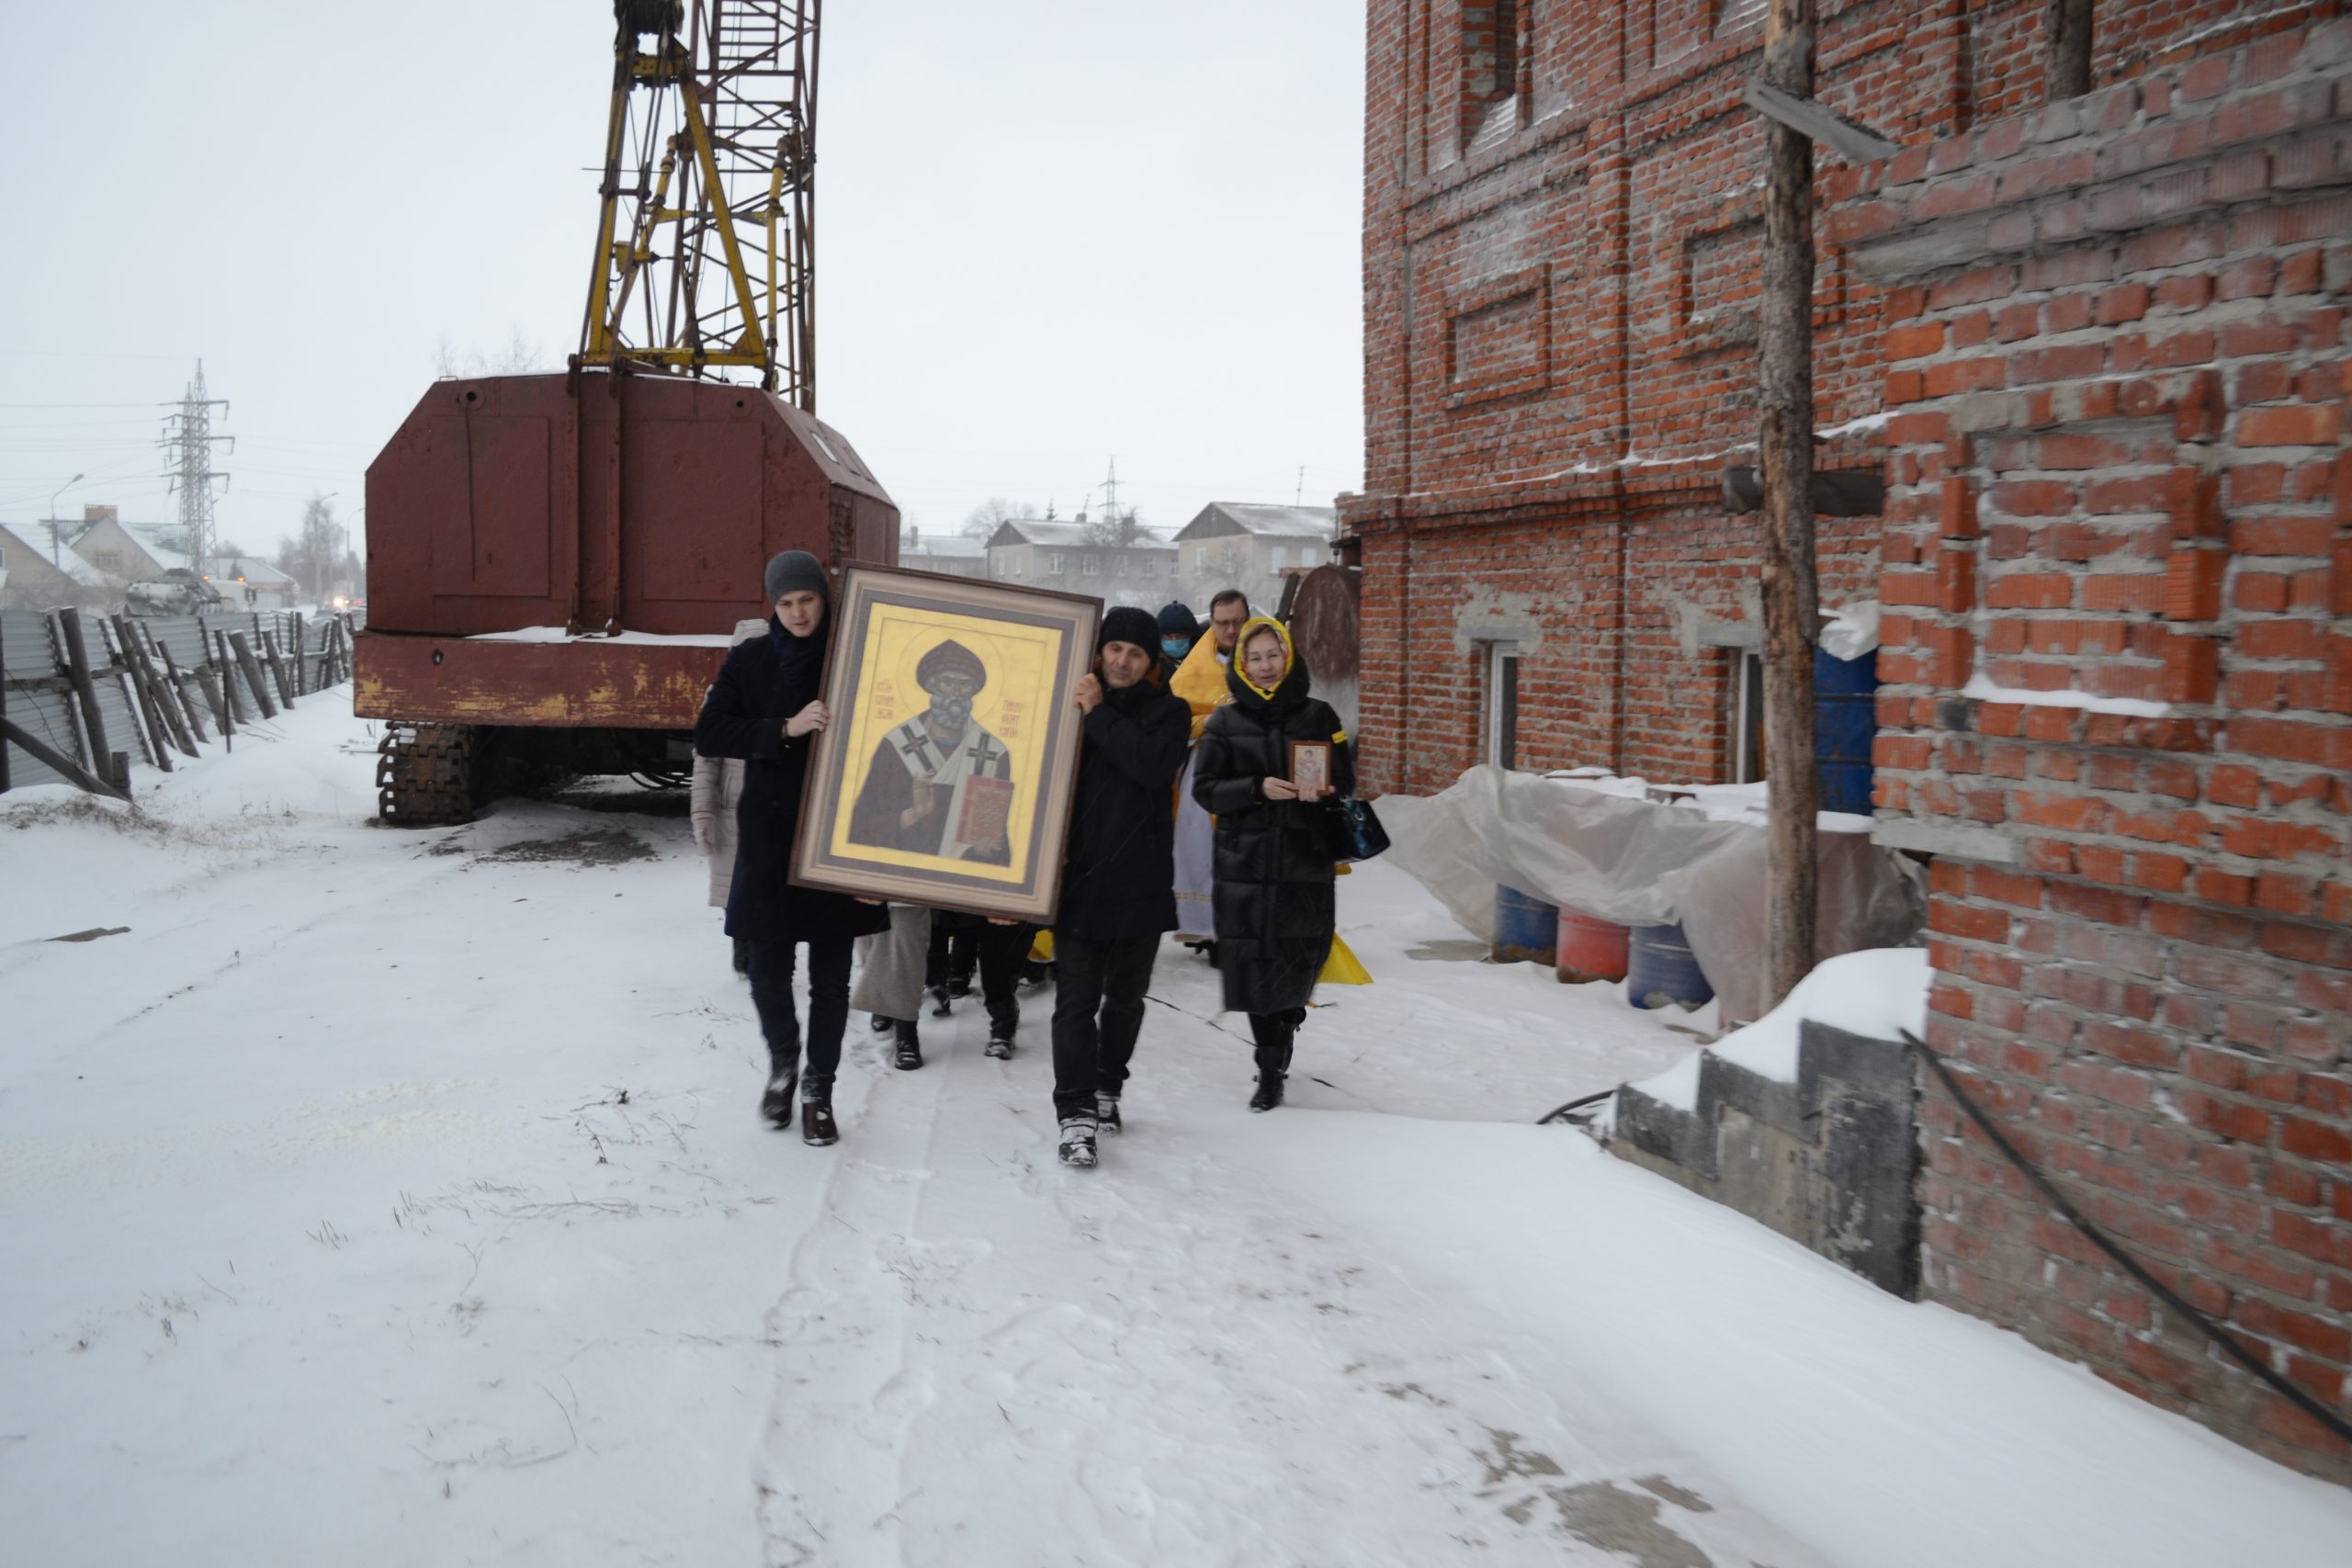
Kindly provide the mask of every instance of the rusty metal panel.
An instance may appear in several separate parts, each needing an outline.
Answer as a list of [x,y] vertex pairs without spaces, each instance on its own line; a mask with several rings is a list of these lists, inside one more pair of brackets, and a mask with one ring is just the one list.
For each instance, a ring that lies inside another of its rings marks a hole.
[[703,699],[727,652],[725,646],[582,639],[532,644],[397,635],[368,629],[355,637],[355,712],[361,716],[444,723],[568,728],[602,727],[691,731]]
[[459,427],[465,446],[463,503],[435,518],[432,536],[433,579],[435,594],[514,600],[545,600],[549,594],[550,531],[552,520],[549,421],[546,416],[520,414],[499,415],[467,412]]
[[625,439],[623,461],[626,530],[624,624],[642,625],[644,615],[628,613],[639,606],[731,605],[741,602],[748,583],[755,599],[763,562],[763,480],[765,460],[761,428],[752,418],[726,420],[632,419]]
[[831,558],[896,559],[898,510],[840,432],[758,389],[657,376],[592,373],[440,381],[420,401],[368,472],[371,623],[378,630],[450,637],[575,623],[661,634],[720,633],[760,610],[760,565],[776,550],[803,547]]
[[368,571],[371,604],[377,623],[405,629],[460,633],[565,623],[575,573],[577,489],[571,455],[574,407],[560,376],[497,378],[435,383],[368,468]]

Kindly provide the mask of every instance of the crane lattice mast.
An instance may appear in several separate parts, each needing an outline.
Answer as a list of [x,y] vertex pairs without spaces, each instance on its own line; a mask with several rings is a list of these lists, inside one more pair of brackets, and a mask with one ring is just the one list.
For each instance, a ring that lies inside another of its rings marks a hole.
[[581,355],[583,364],[636,363],[702,377],[728,367],[758,370],[761,385],[814,412],[813,194],[820,0],[616,0],[616,68],[606,144],[595,265],[585,312]]

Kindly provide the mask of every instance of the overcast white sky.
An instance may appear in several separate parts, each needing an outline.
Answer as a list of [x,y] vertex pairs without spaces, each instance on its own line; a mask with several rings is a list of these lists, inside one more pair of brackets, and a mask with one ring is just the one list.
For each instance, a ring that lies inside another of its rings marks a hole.
[[[1210,500],[1290,501],[1326,503],[1361,480],[1359,257],[1363,20],[1359,0],[1193,0],[1180,6],[1042,0],[831,0],[823,44],[818,196],[820,412],[854,441],[913,523],[948,530],[991,494],[1078,507],[1116,454],[1122,498],[1155,524],[1180,524]],[[496,0],[445,10],[264,0],[13,6],[0,195],[17,224],[0,256],[0,523],[46,516],[51,491],[79,470],[59,510],[113,501],[130,519],[175,516],[153,441],[199,357],[237,442],[219,513],[224,539],[273,551],[313,491],[333,492],[346,522],[362,502],[364,468],[433,379],[436,346],[496,351],[519,332],[554,366],[577,346],[595,222],[594,175],[611,73],[607,0]]]

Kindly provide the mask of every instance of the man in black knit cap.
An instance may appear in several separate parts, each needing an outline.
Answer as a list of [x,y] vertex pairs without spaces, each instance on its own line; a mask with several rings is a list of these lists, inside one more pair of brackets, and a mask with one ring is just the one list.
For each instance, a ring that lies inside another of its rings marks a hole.
[[1084,1168],[1096,1164],[1098,1131],[1120,1131],[1119,1100],[1142,1021],[1145,999],[1161,935],[1176,926],[1171,790],[1188,755],[1191,711],[1167,690],[1159,671],[1159,625],[1148,610],[1120,606],[1104,615],[1094,670],[1078,682],[1072,700],[1080,712],[1083,747],[1055,928],[1056,1001],[1051,1028],[1061,1163]]

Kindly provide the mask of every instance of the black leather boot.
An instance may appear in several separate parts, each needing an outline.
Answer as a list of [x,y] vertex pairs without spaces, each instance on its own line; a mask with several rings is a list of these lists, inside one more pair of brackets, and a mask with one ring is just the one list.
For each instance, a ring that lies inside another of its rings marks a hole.
[[788,1128],[792,1121],[792,1105],[797,1076],[797,1067],[772,1071],[762,1099],[760,1114],[775,1126]]

